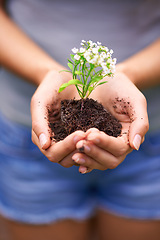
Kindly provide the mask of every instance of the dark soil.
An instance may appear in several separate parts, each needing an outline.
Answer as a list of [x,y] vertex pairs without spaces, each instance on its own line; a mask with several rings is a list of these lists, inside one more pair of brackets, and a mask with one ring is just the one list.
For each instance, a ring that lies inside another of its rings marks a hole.
[[52,139],[57,142],[58,141],[62,140],[70,134],[76,131],[77,130],[81,130],[85,132],[89,129],[95,127],[93,128],[97,128],[101,131],[103,131],[107,134],[111,136],[118,137],[121,133],[122,126],[118,120],[108,111],[103,107],[103,105],[92,99],[88,99],[82,100],[65,100],[61,101],[61,109],[60,116],[57,120],[53,120],[53,115],[54,115],[58,115],[57,111],[53,114],[53,111],[48,110],[48,114],[49,126],[51,128],[52,134]]

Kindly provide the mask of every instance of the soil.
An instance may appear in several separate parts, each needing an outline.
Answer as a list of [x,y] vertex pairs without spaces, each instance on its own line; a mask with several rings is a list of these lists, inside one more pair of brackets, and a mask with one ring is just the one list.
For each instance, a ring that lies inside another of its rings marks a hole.
[[[107,110],[103,107],[103,105],[96,101],[92,99],[86,98],[88,99],[72,100],[65,100],[61,101],[61,109],[60,114],[56,111],[52,111],[48,110],[48,116],[49,126],[52,132],[52,135],[51,139],[57,142],[64,139],[66,137],[77,130],[81,130],[85,132],[89,129],[95,127],[93,128],[97,128],[101,131],[102,131],[111,136],[117,137],[121,135],[122,126],[120,122]],[[53,116],[59,116],[57,120],[53,120]]]

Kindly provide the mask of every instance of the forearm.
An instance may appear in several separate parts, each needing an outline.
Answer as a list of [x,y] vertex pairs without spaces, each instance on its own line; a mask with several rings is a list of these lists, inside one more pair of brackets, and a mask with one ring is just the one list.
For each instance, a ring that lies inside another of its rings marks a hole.
[[119,64],[117,64],[117,71],[121,71],[127,75],[138,88],[142,89],[146,88],[160,84],[160,37],[159,39],[141,51],[123,62]]
[[49,70],[60,70],[65,68],[55,61],[39,47],[15,25],[0,7],[0,65],[1,65],[28,80],[38,85]]

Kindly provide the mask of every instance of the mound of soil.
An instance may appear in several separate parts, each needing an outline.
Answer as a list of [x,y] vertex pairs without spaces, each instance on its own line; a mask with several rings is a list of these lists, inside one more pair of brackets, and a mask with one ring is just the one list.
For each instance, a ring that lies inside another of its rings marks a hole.
[[103,105],[92,99],[86,98],[88,99],[72,100],[65,100],[61,101],[61,107],[60,116],[58,120],[53,120],[53,112],[48,110],[48,115],[49,127],[51,128],[52,134],[52,139],[57,142],[58,141],[62,140],[70,134],[76,131],[77,130],[81,130],[85,132],[89,129],[95,127],[93,128],[97,128],[101,131],[102,131],[111,136],[118,137],[121,133],[122,126],[118,120],[108,111],[103,107]]

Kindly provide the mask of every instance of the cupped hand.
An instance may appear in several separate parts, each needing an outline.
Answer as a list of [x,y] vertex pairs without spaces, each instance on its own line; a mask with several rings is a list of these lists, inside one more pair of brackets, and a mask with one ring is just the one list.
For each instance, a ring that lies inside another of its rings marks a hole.
[[32,127],[32,139],[33,143],[37,145],[41,151],[50,161],[59,163],[65,167],[69,167],[75,164],[73,161],[71,156],[76,152],[76,143],[80,140],[85,139],[85,133],[81,131],[77,131],[70,135],[62,141],[56,143],[51,140],[51,133],[50,129],[48,125],[48,109],[54,110],[53,115],[53,119],[59,117],[60,105],[60,101],[63,99],[78,98],[77,93],[74,87],[66,88],[62,93],[58,93],[58,90],[61,84],[73,78],[69,73],[60,72],[56,71],[49,71],[35,92],[31,100],[31,105]]
[[125,74],[121,73],[117,73],[113,79],[108,79],[108,83],[100,86],[95,89],[91,97],[99,101],[107,109],[119,120],[122,125],[122,131],[121,136],[117,137],[117,138],[109,136],[102,132],[97,129],[91,129],[87,131],[85,140],[81,140],[76,144],[77,150],[81,148],[81,151],[74,154],[72,158],[78,164],[80,164],[79,171],[83,173],[89,172],[93,169],[105,170],[106,169],[112,169],[116,167],[125,159],[126,155],[134,149],[138,150],[140,146],[144,139],[146,133],[149,127],[147,111],[147,105],[146,100],[144,96],[128,78]]

